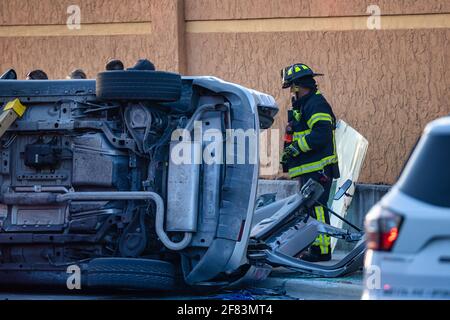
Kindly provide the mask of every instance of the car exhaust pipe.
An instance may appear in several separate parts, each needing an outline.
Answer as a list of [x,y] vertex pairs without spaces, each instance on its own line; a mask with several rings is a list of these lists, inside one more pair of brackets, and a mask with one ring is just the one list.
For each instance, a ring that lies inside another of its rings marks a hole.
[[164,212],[165,214],[164,202],[159,194],[152,192],[70,192],[62,194],[48,193],[6,193],[1,196],[1,202],[8,205],[37,205],[62,203],[70,201],[99,201],[122,200],[152,200],[156,206],[156,217],[155,222],[157,235],[166,248],[175,251],[181,251],[188,246],[192,239],[192,233],[185,232],[182,240],[178,242],[174,242],[169,238],[164,230]]

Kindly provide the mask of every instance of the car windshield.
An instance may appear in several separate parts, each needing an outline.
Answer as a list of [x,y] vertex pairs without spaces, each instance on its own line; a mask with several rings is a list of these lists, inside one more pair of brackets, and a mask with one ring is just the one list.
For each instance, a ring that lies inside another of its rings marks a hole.
[[398,183],[399,189],[406,194],[415,198],[433,205],[444,207],[450,207],[450,135],[440,134],[429,134],[424,136],[417,146],[402,174]]

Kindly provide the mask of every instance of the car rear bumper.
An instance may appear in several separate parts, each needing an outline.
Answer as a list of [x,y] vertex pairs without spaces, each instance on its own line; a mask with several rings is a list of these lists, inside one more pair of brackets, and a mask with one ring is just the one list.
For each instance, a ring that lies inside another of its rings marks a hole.
[[450,299],[450,272],[433,272],[433,261],[428,261],[428,267],[419,265],[421,255],[401,254],[390,252],[377,252],[372,250],[368,250],[365,258],[364,275],[364,287],[363,300],[385,300],[398,299],[402,300],[419,299]]

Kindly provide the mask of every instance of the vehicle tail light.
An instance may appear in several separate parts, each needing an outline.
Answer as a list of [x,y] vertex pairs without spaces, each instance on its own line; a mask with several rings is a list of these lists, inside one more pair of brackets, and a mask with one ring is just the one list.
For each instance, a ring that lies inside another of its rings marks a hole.
[[382,207],[376,206],[370,211],[365,220],[365,228],[367,240],[367,248],[378,251],[391,251],[399,235],[400,228],[404,218],[400,215]]

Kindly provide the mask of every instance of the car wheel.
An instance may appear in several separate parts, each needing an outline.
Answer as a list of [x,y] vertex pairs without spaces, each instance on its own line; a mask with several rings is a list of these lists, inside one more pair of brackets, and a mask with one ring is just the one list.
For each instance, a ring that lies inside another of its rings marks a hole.
[[174,289],[175,285],[175,268],[171,263],[163,261],[146,259],[118,258],[98,258],[89,262],[88,267],[88,287],[93,288],[109,288],[122,289],[151,290],[166,291]]
[[182,86],[181,75],[169,72],[142,70],[120,70],[118,71],[110,71],[102,72],[97,75],[96,92],[98,98],[106,100],[146,100],[166,102],[173,102],[179,100],[181,95]]

